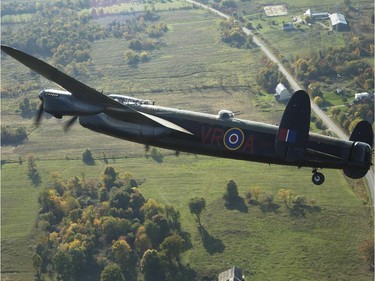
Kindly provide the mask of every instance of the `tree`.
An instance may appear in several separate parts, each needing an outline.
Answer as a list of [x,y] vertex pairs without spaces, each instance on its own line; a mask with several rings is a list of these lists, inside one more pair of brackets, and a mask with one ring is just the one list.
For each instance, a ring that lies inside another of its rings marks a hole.
[[21,112],[21,116],[24,118],[32,118],[38,109],[38,104],[35,102],[30,102],[29,98],[25,97],[23,101],[20,103],[19,108]]
[[129,245],[125,240],[121,239],[119,240],[117,240],[111,247],[114,258],[117,263],[120,264],[121,267],[125,267],[127,264],[127,262],[129,259],[131,251],[131,249]]
[[137,229],[136,234],[136,238],[134,242],[135,245],[138,250],[138,252],[142,254],[147,250],[151,248],[151,242],[147,235],[146,231],[144,226],[141,226]]
[[137,65],[139,63],[140,59],[139,54],[131,50],[130,51],[126,51],[125,54],[125,58],[126,62],[130,65]]
[[69,280],[70,277],[72,272],[71,270],[72,268],[72,261],[71,257],[68,252],[60,250],[58,250],[56,254],[52,257],[52,263],[54,268],[58,275],[57,279],[60,280]]
[[267,193],[264,198],[263,201],[264,199],[264,201],[268,206],[270,208],[272,207],[273,201],[274,197],[273,199],[273,194],[269,193]]
[[153,147],[151,150],[151,155],[152,159],[158,163],[162,163],[164,159],[164,157],[158,148]]
[[189,200],[189,208],[190,212],[196,216],[196,219],[199,225],[201,226],[201,222],[200,218],[201,212],[205,209],[206,203],[205,199],[204,198],[200,198],[196,197]]
[[82,154],[82,160],[85,164],[90,165],[94,165],[95,163],[95,161],[93,157],[92,153],[90,149],[86,148]]
[[120,208],[124,210],[127,210],[129,207],[130,200],[130,196],[126,189],[124,188],[115,188],[113,192],[112,191],[110,197],[109,202],[111,207],[116,208]]
[[306,198],[304,196],[299,195],[295,196],[295,197],[293,201],[294,204],[298,206],[302,206],[305,205],[306,201]]
[[160,246],[161,251],[164,252],[169,259],[174,259],[178,262],[180,262],[180,255],[184,250],[184,246],[185,242],[183,238],[177,234],[173,234],[173,235],[167,237]]
[[121,268],[116,264],[108,264],[104,269],[101,274],[101,278],[100,281],[125,281]]
[[28,175],[31,180],[33,184],[33,185],[38,186],[41,182],[41,178],[39,173],[36,167],[36,159],[34,155],[32,154],[28,154],[27,157],[27,163],[28,171]]
[[319,107],[320,107],[324,104],[324,100],[319,96],[316,96],[313,100],[315,104]]
[[130,222],[126,219],[119,218],[115,218],[111,216],[107,217],[102,217],[102,230],[108,241],[111,241],[117,239],[122,235],[126,235],[128,232],[130,228]]
[[160,275],[161,271],[160,257],[159,259],[157,250],[152,249],[148,249],[144,254],[141,260],[141,271],[142,271],[144,275],[145,281],[152,281],[163,280]]
[[225,194],[224,192],[223,198],[226,202],[226,204],[231,204],[235,202],[239,197],[239,195],[237,185],[234,180],[229,180],[227,184]]
[[33,263],[33,266],[36,272],[36,280],[41,280],[42,275],[41,271],[42,273],[42,258],[37,254],[35,254],[32,259]]
[[288,189],[280,189],[278,193],[279,198],[284,202],[285,206],[289,208],[288,202],[289,203],[292,199],[293,194],[294,195],[292,190]]
[[252,188],[251,192],[254,197],[257,202],[259,197],[259,196],[261,192],[261,189],[258,187],[257,187],[253,189]]
[[107,166],[105,170],[102,179],[103,177],[103,180],[104,184],[108,191],[109,190],[113,187],[113,186],[116,180],[117,180],[118,174],[112,166]]

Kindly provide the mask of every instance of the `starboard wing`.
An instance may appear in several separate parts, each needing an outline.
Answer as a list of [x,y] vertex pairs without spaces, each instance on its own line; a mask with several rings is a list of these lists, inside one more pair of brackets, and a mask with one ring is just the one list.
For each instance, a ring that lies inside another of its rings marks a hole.
[[112,110],[121,112],[122,118],[130,122],[154,125],[161,125],[168,128],[188,134],[192,134],[192,133],[179,126],[161,118],[148,114],[139,111],[120,103],[75,79],[60,71],[56,68],[35,57],[9,46],[1,45],[1,50],[31,69],[49,80],[54,82],[70,92],[73,96],[82,101],[89,103],[97,103],[105,106],[106,110]]

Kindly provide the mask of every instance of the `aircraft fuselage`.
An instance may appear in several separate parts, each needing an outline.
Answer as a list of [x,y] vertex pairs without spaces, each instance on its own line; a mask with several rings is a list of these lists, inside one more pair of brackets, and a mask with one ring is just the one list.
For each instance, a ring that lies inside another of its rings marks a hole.
[[[182,127],[192,134],[187,134],[161,126],[157,126],[125,121],[130,113],[109,112],[88,116],[79,116],[80,124],[88,129],[115,137],[135,142],[173,150],[213,156],[266,163],[321,168],[364,168],[364,163],[351,163],[351,156],[355,142],[342,140],[310,133],[307,148],[313,153],[306,153],[304,159],[293,162],[286,161],[277,156],[275,149],[275,143],[278,127],[272,125],[234,118],[220,118],[220,116],[151,105],[138,105],[135,110],[163,118]],[[319,151],[319,155],[314,155],[313,151]],[[120,115],[124,116],[122,121]],[[323,157],[326,152],[327,157]]]

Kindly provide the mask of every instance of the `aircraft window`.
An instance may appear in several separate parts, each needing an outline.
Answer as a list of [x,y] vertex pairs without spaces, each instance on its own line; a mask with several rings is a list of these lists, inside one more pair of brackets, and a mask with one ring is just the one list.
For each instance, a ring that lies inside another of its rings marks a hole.
[[234,113],[228,110],[223,110],[219,111],[219,115],[218,113],[220,119],[230,119],[234,117]]

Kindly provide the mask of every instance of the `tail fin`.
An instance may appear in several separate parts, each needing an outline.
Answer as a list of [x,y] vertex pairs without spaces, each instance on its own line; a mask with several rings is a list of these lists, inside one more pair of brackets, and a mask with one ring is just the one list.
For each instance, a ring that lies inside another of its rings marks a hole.
[[299,90],[293,94],[286,107],[281,120],[275,142],[275,149],[277,154],[283,159],[289,162],[291,162],[303,159],[307,146],[309,132],[310,118],[310,114],[311,110],[310,105],[310,100],[308,95],[304,90]]
[[372,158],[372,149],[374,145],[374,135],[373,131],[372,126],[369,122],[365,121],[360,121],[356,126],[353,131],[349,139],[351,141],[353,141],[353,145],[351,154],[350,159],[350,163],[355,164],[363,167],[353,168],[348,168],[344,169],[344,174],[351,178],[357,179],[365,176],[368,170],[372,164],[371,162]]

